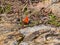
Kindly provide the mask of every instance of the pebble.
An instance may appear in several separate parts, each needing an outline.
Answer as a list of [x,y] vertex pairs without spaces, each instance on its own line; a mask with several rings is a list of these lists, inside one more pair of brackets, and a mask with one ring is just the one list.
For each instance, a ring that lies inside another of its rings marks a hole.
[[50,0],[53,2],[51,3],[56,3],[60,1],[60,0]]
[[28,43],[27,42],[23,42],[18,45],[28,45]]
[[15,39],[15,41],[14,41],[9,45],[18,45],[18,43]]

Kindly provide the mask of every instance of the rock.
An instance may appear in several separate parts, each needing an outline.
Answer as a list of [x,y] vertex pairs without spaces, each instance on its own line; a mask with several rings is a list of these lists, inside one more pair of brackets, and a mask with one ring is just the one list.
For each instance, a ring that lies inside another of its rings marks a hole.
[[37,9],[38,11],[42,9],[43,7],[48,9],[47,10],[49,10],[49,9],[53,11],[52,12],[55,16],[60,17],[60,0],[45,0],[45,2],[40,2],[37,4],[38,5],[34,7],[36,11]]
[[60,17],[60,3],[56,3],[58,4],[53,4],[51,7],[52,12],[55,16]]
[[[60,42],[60,38],[58,37],[60,37],[60,33],[57,33],[60,31],[58,31],[54,28],[53,27],[50,31],[46,30],[40,30],[32,32],[32,33],[24,38],[20,45],[22,44],[23,45],[26,43],[28,43],[30,45],[55,45],[53,44],[58,43]],[[55,42],[56,43],[54,43],[54,42]]]
[[45,9],[46,7],[48,11],[49,7],[51,11],[52,9],[52,12],[55,16],[60,17],[60,0],[46,0],[44,5]]
[[51,26],[39,25],[40,26],[29,27],[22,29],[18,30],[24,35],[27,36],[31,34],[36,31],[43,30],[47,30],[51,29]]
[[28,45],[28,43],[27,42],[23,42],[18,45]]
[[54,3],[58,3],[60,0],[51,0],[53,4]]
[[18,43],[15,39],[15,41],[11,42],[10,45],[18,45]]
[[29,35],[24,38],[23,41],[31,41],[38,37],[39,35],[49,32],[51,30],[38,30],[40,31],[36,31]]

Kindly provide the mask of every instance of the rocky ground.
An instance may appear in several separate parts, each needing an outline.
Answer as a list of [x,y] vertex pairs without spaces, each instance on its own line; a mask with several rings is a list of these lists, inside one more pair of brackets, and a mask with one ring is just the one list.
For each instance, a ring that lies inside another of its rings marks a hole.
[[60,0],[0,0],[0,45],[60,45]]

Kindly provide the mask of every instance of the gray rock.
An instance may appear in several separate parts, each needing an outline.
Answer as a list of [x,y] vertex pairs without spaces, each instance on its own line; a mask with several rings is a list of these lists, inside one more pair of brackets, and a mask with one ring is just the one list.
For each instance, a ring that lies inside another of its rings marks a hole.
[[51,7],[52,12],[55,16],[60,17],[60,3],[56,3],[58,4],[53,4]]
[[23,42],[18,45],[28,45],[28,43],[27,42]]
[[39,25],[40,26],[29,27],[19,30],[22,34],[26,36],[34,32],[40,30],[44,30],[42,29],[47,30],[48,30],[52,28],[51,26]]
[[16,41],[12,41],[14,42],[10,43],[10,45],[18,45],[18,42]]
[[51,3],[56,3],[60,1],[60,0],[50,0],[53,2]]

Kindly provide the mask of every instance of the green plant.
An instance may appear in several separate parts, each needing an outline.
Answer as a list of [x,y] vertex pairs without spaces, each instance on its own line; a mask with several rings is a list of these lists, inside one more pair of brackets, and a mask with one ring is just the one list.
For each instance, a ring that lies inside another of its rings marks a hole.
[[12,5],[8,4],[7,5],[2,7],[1,5],[0,8],[0,14],[5,13],[9,13],[11,10],[11,6]]
[[60,26],[60,22],[57,21],[57,17],[55,16],[53,15],[55,14],[49,14],[49,19],[48,23],[56,26]]
[[11,5],[9,4],[7,4],[4,9],[5,11],[5,13],[9,13],[11,10]]
[[51,21],[54,20],[56,20],[56,16],[53,15],[55,14],[49,14],[49,17]]

